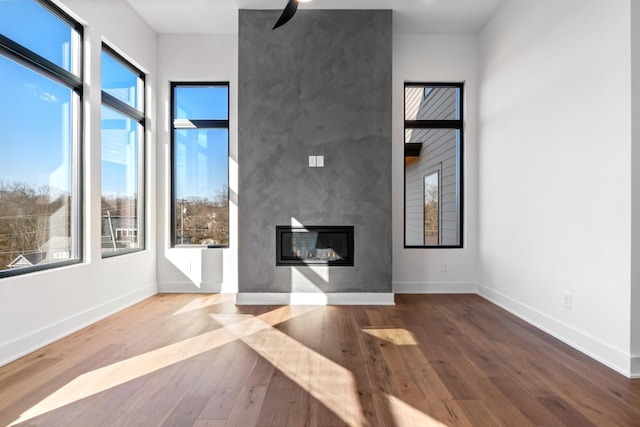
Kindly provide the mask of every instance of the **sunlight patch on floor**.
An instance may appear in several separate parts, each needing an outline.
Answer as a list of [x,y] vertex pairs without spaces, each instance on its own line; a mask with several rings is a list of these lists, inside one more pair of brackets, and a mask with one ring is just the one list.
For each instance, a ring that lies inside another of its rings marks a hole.
[[392,395],[387,395],[389,402],[389,406],[396,425],[399,426],[410,426],[433,427],[448,427],[447,425],[440,422],[396,397]]
[[231,294],[216,294],[214,295],[206,296],[199,298],[193,299],[187,304],[179,310],[172,314],[174,316],[201,309],[227,302],[235,302],[235,296]]
[[[246,344],[285,375],[349,425],[366,425],[360,401],[356,381],[352,372],[280,331],[276,329],[263,324],[261,319],[255,318],[241,324],[230,324],[226,328],[234,333]],[[244,328],[249,324],[255,324],[248,329],[258,331],[249,334]],[[222,324],[225,318],[220,318],[216,315],[211,315]]]
[[364,327],[362,331],[377,338],[399,346],[414,345],[418,345],[418,344],[413,334],[408,330],[403,328],[371,327]]
[[238,339],[238,331],[248,335],[272,328],[275,324],[289,320],[294,317],[312,311],[313,307],[303,307],[293,310],[287,305],[257,316],[249,315],[218,315],[220,319],[226,319],[223,324],[229,324],[233,326],[233,330],[223,327],[155,350],[85,373],[62,387],[23,413],[11,426],[21,423],[80,400],[102,392],[156,371],[232,342]]
[[[97,369],[79,376],[24,412],[11,426],[19,424],[78,401],[121,385],[237,340],[241,341],[255,351],[278,370],[349,425],[366,425],[358,391],[357,381],[352,372],[342,366],[277,329],[274,326],[318,309],[310,306],[283,306],[259,315],[245,314],[210,314],[211,318],[223,327]],[[447,427],[426,414],[397,398],[387,394],[390,409],[397,426],[418,425],[428,427]],[[410,332],[399,328],[377,328],[370,327],[361,329],[369,334],[397,345],[416,345],[415,340]],[[197,299],[193,306],[187,305],[182,310],[190,310],[202,305],[207,306],[213,299]]]

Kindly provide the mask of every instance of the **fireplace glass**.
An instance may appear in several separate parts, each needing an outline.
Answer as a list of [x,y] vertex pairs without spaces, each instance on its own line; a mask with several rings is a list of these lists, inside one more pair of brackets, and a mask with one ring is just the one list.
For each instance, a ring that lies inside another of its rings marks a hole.
[[319,265],[342,266],[353,266],[354,238],[354,226],[308,226],[304,227],[276,226],[276,265],[281,266]]

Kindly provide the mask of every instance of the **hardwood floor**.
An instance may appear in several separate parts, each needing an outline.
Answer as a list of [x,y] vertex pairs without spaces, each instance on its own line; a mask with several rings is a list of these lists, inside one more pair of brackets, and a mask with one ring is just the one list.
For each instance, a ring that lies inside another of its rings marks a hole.
[[640,426],[640,381],[628,379],[603,366],[475,295],[396,296],[395,307],[235,307],[232,295],[157,295],[0,369],[0,425],[69,426],[337,426]]

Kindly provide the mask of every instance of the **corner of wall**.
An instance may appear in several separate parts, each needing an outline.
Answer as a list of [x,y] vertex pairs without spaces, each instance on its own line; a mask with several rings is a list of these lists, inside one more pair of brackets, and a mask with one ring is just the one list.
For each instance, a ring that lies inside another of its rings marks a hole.
[[633,379],[640,379],[640,356],[636,356],[631,358],[630,378]]
[[[631,232],[631,273],[630,306],[631,313],[630,328],[630,346],[632,354],[640,354],[640,76],[640,16],[640,3],[631,0],[630,4],[631,50],[631,128],[632,145],[631,149],[632,175],[631,193],[632,205],[631,219],[632,223]],[[631,378],[640,378],[640,356],[634,356],[631,361]]]

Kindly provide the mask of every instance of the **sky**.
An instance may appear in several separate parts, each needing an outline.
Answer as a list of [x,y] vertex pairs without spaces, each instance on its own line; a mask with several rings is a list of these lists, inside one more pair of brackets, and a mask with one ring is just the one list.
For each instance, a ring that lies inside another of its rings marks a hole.
[[[70,179],[67,172],[70,153],[68,140],[71,91],[39,74],[0,55],[0,136],[0,179],[7,181],[18,181],[36,185],[51,185],[68,192]],[[40,6],[29,0],[0,0],[0,33],[22,44],[69,71],[69,50],[70,28],[52,17]],[[33,30],[47,28],[46,37],[39,31]]]
[[[229,134],[227,129],[177,129],[174,134],[174,146],[176,199],[195,197],[213,197],[221,187],[226,187],[228,180],[228,142]],[[204,120],[228,120],[228,87],[224,86],[176,86],[174,90],[174,115],[177,119]]]
[[68,180],[58,175],[66,168],[62,167],[69,161],[69,118],[71,91],[5,58],[0,55],[0,120],[0,179],[7,181],[19,181],[39,185],[54,185],[67,190]]

